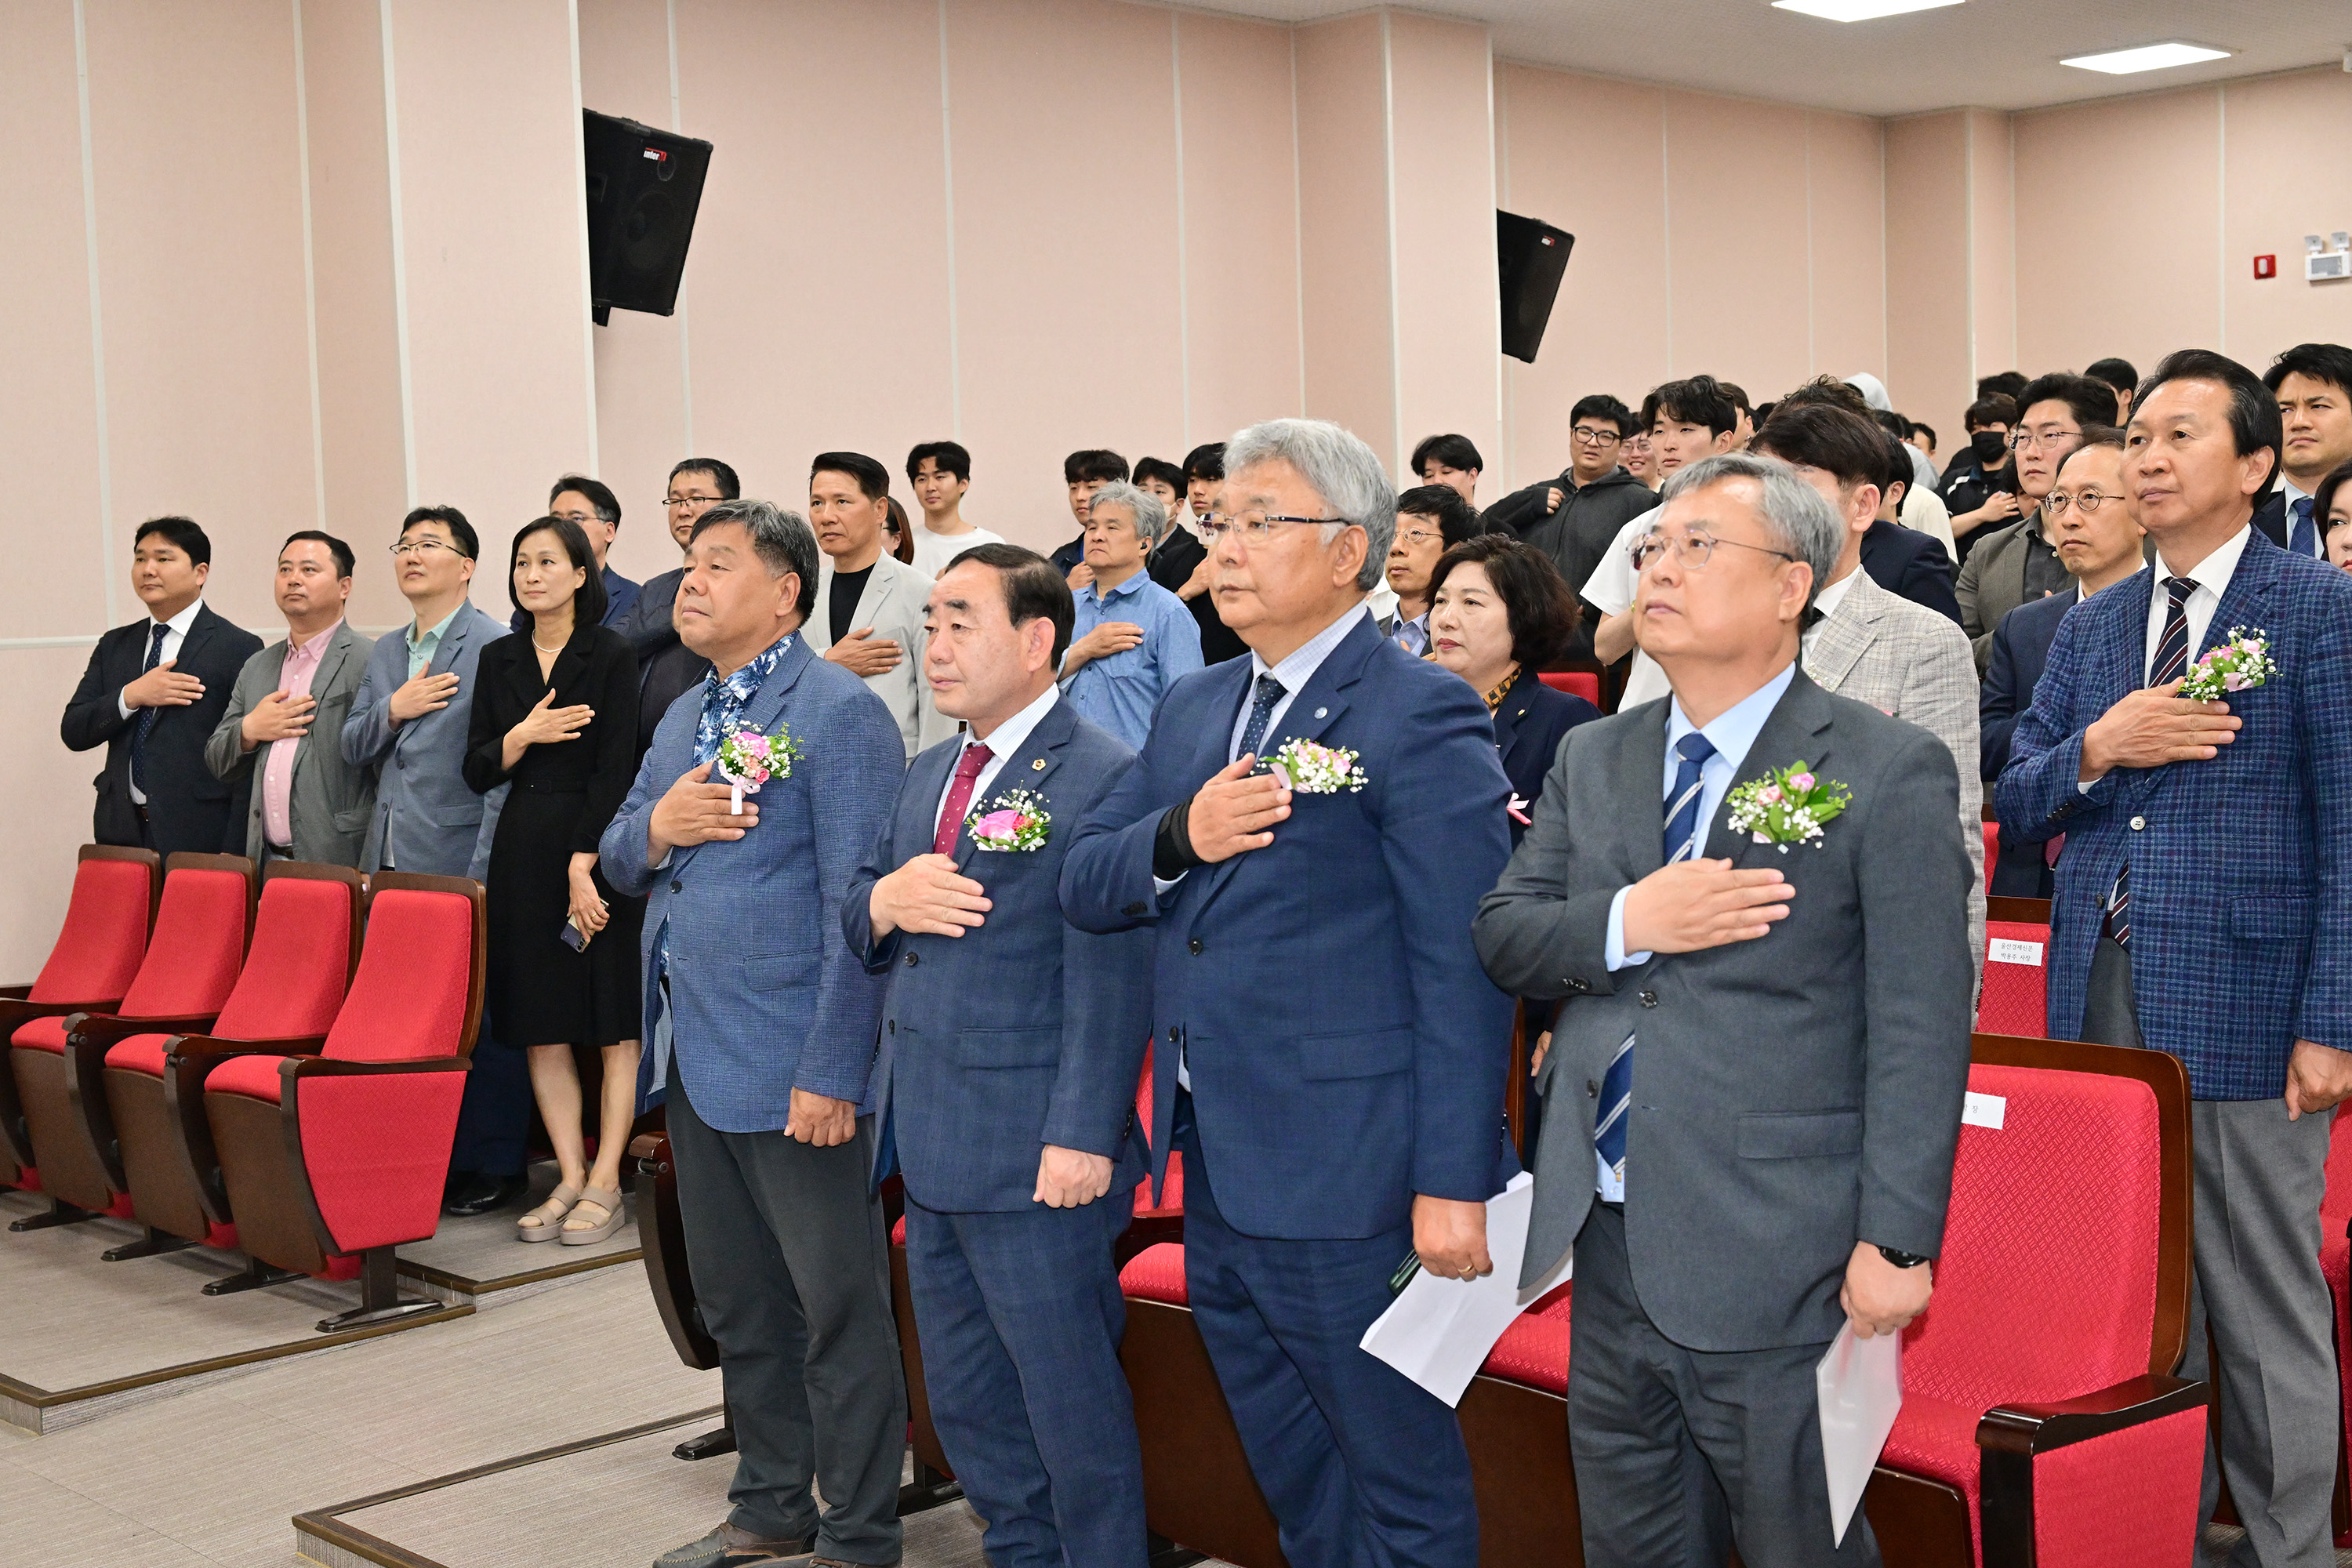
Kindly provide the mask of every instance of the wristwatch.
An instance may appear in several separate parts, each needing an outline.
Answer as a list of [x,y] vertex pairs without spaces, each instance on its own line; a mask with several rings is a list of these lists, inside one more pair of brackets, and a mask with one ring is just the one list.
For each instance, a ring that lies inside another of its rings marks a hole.
[[1930,1258],[1926,1255],[1906,1252],[1880,1245],[1877,1249],[1888,1263],[1899,1268],[1911,1268],[1928,1262]]

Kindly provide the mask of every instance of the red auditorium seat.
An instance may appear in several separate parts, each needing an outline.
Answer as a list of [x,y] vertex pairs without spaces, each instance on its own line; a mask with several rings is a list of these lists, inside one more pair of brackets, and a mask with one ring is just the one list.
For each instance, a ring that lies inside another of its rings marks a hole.
[[1988,900],[1986,962],[1977,1026],[1983,1033],[2037,1038],[2046,1035],[2047,959],[2050,942],[2050,906],[2046,900],[1995,898]]
[[[81,847],[65,921],[37,978],[31,984],[0,987],[0,1029],[12,1035],[27,1021],[118,1006],[140,969],[153,921],[161,878],[161,858],[148,850],[94,845]],[[13,1072],[0,1072],[0,1183],[33,1189],[40,1185],[34,1152],[16,1090]],[[55,1203],[48,1213],[16,1221],[10,1229],[26,1230],[79,1219],[80,1212]]]
[[1999,845],[2000,828],[1996,822],[1985,822],[1981,827],[1984,857],[1983,875],[1985,885],[1989,887],[1999,860]]
[[1581,697],[1597,707],[1601,705],[1601,678],[1596,672],[1586,670],[1541,672],[1539,678],[1544,684],[1553,689]]
[[[264,868],[252,941],[236,984],[207,1035],[138,1032],[129,1020],[110,1026],[102,1038],[86,1030],[94,1049],[78,1050],[68,1060],[79,1103],[105,1110],[117,1154],[111,1178],[131,1198],[133,1218],[168,1237],[225,1247],[237,1246],[234,1218],[222,1184],[201,1093],[205,1075],[225,1058],[203,1048],[215,1040],[287,1050],[318,1050],[334,1022],[359,959],[363,879],[348,868],[275,860]],[[290,1277],[256,1263],[244,1273],[208,1283],[205,1293],[220,1295]],[[104,1131],[93,1127],[93,1142],[105,1148]],[[102,1070],[91,1071],[99,1049],[103,1049]]]
[[240,1247],[257,1263],[330,1279],[361,1279],[362,1305],[319,1323],[324,1332],[387,1321],[437,1304],[397,1296],[394,1247],[435,1234],[466,1071],[482,1013],[485,963],[482,887],[467,879],[383,871],[370,879],[361,961],[332,1027],[316,1052],[222,1040],[184,1041],[174,1058],[217,1057],[204,1082],[205,1110]]
[[[249,930],[254,885],[252,862],[239,856],[180,853],[165,858],[163,888],[151,938],[136,975],[117,1006],[26,1021],[11,1034],[11,1069],[44,1187],[61,1206],[129,1216],[102,1099],[78,1105],[68,1059],[79,1050],[96,1058],[105,1047],[86,1044],[87,1034],[104,1039],[106,1026],[119,1017],[135,1020],[134,1027],[169,1032],[209,1026],[236,981]],[[178,1245],[150,1237],[103,1254],[109,1261],[144,1256]]]
[[2338,1114],[2332,1126],[2326,1188],[2321,1211],[2321,1265],[2333,1296],[2336,1339],[2344,1398],[2342,1415],[2347,1442],[2340,1450],[2334,1513],[2336,1546],[2352,1548],[2352,1475],[2347,1475],[2347,1463],[2352,1463],[2352,1240],[2347,1240],[2347,1225],[2352,1225],[2352,1115]]

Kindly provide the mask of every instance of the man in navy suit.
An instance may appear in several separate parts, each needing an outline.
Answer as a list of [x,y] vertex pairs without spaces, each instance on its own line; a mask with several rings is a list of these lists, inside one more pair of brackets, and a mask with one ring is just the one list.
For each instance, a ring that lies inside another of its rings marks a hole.
[[[646,1059],[640,1083],[664,1087],[685,1237],[703,1321],[719,1344],[739,1460],[725,1522],[657,1560],[658,1568],[736,1568],[783,1559],[817,1564],[897,1564],[902,1545],[897,1507],[907,1419],[879,1199],[873,1187],[872,1074],[882,990],[845,942],[837,917],[860,855],[882,829],[905,766],[902,742],[888,708],[849,672],[814,656],[801,630],[815,598],[817,543],[806,521],[767,502],[740,500],[710,507],[694,525],[677,604],[681,641],[714,666],[699,694],[673,703],[599,847],[606,875],[620,892],[650,895],[645,928]],[[713,766],[723,742],[748,730],[791,745],[792,760],[737,805]]]
[[1112,1245],[1128,1225],[1146,1152],[1132,1105],[1150,1018],[1151,937],[1143,930],[1092,935],[1063,919],[1056,883],[1077,824],[1131,769],[1135,753],[1076,711],[1055,683],[1074,623],[1073,597],[1061,574],[1031,550],[994,542],[966,552],[929,593],[923,670],[939,713],[969,728],[919,755],[909,769],[891,823],[854,879],[841,914],[849,946],[892,983],[884,1015],[884,1082],[906,1185],[908,1266],[933,1420],[960,1483],[986,1526],[985,1552],[998,1568],[1144,1568],[1147,1552],[1139,1449],[1118,1349],[1125,1314]]
[[1955,568],[1940,539],[1899,523],[1895,515],[1904,496],[1891,493],[1902,486],[1906,493],[1914,478],[1911,458],[1917,449],[1883,430],[1889,455],[1888,471],[1881,488],[1881,510],[1860,540],[1860,568],[1885,590],[1959,622],[1962,614],[1954,586]]
[[[2068,611],[2084,598],[2131,577],[2144,565],[2144,531],[2134,518],[2121,476],[2125,450],[2121,433],[2101,428],[2063,461],[2043,505],[2054,547],[2076,582],[2074,589],[2028,601],[2005,614],[1995,629],[1979,699],[1980,764],[1985,784],[1996,782],[2008,763],[2015,724],[2031,701],[2059,626]],[[2053,887],[2045,844],[2013,840],[2005,828],[1989,891],[1994,896],[2049,899]]]
[[[2332,1110],[2352,1089],[2352,577],[2272,543],[2250,526],[2253,500],[2271,485],[2282,435],[2276,400],[2246,368],[2208,350],[2172,354],[2144,384],[2128,426],[2122,480],[2159,553],[2155,568],[2082,603],[2064,617],[1996,792],[2003,826],[2029,840],[2063,831],[2049,955],[2050,1035],[2158,1048],[2180,1058],[2191,1078],[2195,1168],[2194,1279],[2183,1375],[2218,1384],[2217,1459],[2209,1448],[2203,1502],[2209,1518],[2223,1473],[2247,1533],[2232,1553],[2234,1568],[2316,1568],[2333,1562],[2329,1514],[2340,1431],[2329,1292],[2316,1260]],[[2276,673],[2217,702],[2183,700],[2179,679],[2240,627],[2264,637]]]
[[1224,500],[1209,529],[1216,609],[1253,653],[1181,679],[1163,700],[1139,763],[1081,826],[1062,873],[1064,911],[1089,931],[1156,927],[1154,1160],[1183,1150],[1189,1300],[1293,1568],[1374,1563],[1467,1568],[1478,1561],[1477,1513],[1459,1423],[1445,1404],[1358,1348],[1363,1331],[1391,1301],[1388,1280],[1411,1252],[1434,1275],[1468,1279],[1489,1270],[1484,1205],[1507,1179],[1501,1110],[1512,1004],[1480,970],[1468,922],[1507,860],[1507,790],[1486,705],[1465,681],[1382,640],[1364,602],[1393,542],[1395,495],[1370,448],[1333,424],[1285,418],[1245,429],[1227,446]]

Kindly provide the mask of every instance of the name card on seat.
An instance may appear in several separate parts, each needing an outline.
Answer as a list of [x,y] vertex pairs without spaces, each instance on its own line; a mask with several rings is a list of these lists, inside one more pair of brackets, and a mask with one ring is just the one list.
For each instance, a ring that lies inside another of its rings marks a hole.
[[1994,938],[1989,943],[1989,962],[2019,964],[2040,967],[2043,964],[2044,943],[2005,938]]
[[1967,1090],[1964,1100],[1962,1123],[1994,1130],[2002,1130],[2005,1121],[2006,1098]]

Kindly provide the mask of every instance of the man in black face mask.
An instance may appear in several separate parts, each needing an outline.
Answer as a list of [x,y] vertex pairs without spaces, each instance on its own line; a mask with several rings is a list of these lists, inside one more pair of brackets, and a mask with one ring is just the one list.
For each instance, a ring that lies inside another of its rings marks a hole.
[[2020,516],[2016,476],[2008,440],[2019,413],[2013,398],[1992,393],[1971,404],[1964,416],[1970,446],[1954,457],[1937,489],[1950,513],[1958,562],[1965,560],[1977,540]]

